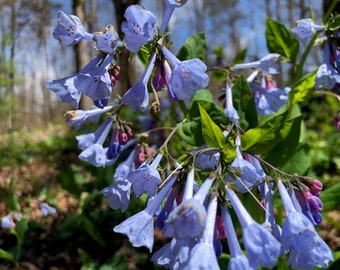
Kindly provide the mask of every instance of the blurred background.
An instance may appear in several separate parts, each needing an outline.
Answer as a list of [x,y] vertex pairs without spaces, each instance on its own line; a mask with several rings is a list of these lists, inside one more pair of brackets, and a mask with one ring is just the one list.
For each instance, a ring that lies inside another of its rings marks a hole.
[[[129,0],[75,0],[71,1],[51,0],[0,0],[0,214],[0,218],[12,211],[24,213],[28,218],[20,222],[14,232],[0,228],[0,269],[93,269],[154,269],[148,260],[150,256],[146,250],[131,248],[125,238],[113,234],[112,227],[143,207],[143,198],[133,201],[133,208],[122,214],[118,211],[109,210],[98,191],[112,182],[113,167],[102,169],[95,168],[78,160],[79,153],[74,136],[78,134],[65,125],[64,113],[72,108],[61,103],[44,85],[47,80],[61,78],[75,73],[88,63],[95,53],[93,45],[82,42],[72,47],[63,48],[51,35],[57,23],[56,15],[59,10],[79,16],[88,32],[100,31],[108,24],[113,24],[121,36],[120,25],[124,18],[125,9],[132,4],[139,4],[150,10],[157,16],[159,26],[164,8],[164,1],[156,0],[133,1]],[[292,0],[263,0],[259,1],[243,0],[190,0],[182,9],[176,9],[168,27],[173,52],[177,52],[189,36],[198,32],[205,32],[208,46],[206,58],[208,67],[228,65],[241,52],[247,61],[254,61],[266,55],[265,26],[266,17],[270,17],[292,28],[298,19],[312,17],[316,24],[321,24],[322,18],[332,1]],[[320,227],[321,234],[334,251],[340,248],[339,220],[337,200],[340,188],[336,185],[339,181],[340,149],[339,132],[332,123],[332,119],[339,110],[339,103],[334,97],[315,95],[301,105],[306,126],[306,134],[309,146],[308,153],[311,157],[309,175],[320,179],[332,192],[326,196],[324,221]],[[114,88],[113,95],[122,95],[138,78],[144,68],[136,57],[123,50],[117,61],[121,68],[122,78]],[[316,46],[312,51],[305,68],[306,73],[315,69],[322,63],[323,55],[321,46]],[[47,202],[57,209],[57,214],[46,217],[41,216],[37,201]],[[286,86],[290,75],[284,73],[277,78],[280,86]],[[87,98],[82,98],[81,108],[86,109],[93,105]],[[161,246],[165,240],[156,235],[156,245]],[[212,87],[219,93],[221,85],[212,81]]]

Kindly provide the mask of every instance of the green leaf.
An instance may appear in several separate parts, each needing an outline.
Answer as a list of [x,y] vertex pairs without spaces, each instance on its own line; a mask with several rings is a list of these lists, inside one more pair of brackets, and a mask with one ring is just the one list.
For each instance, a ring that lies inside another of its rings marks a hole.
[[271,53],[277,53],[286,58],[290,62],[295,63],[297,55],[299,51],[299,41],[286,26],[270,18],[267,18],[266,23],[266,28],[265,32],[268,51]]
[[257,113],[253,96],[250,88],[246,78],[242,73],[235,81],[233,87],[233,104],[235,108],[238,112],[240,118],[239,122],[241,127],[245,130],[248,128],[255,128],[258,124],[258,120]]
[[29,222],[28,218],[22,218],[22,219],[17,221],[16,224],[15,229],[15,233],[17,238],[18,246],[21,246],[24,242],[26,238],[26,233],[28,230],[28,222]]
[[222,131],[219,126],[215,124],[208,114],[204,108],[204,107],[199,104],[199,109],[201,117],[202,123],[202,132],[204,140],[207,145],[211,147],[221,148],[222,149],[226,143],[226,139]]
[[282,138],[281,129],[283,128],[284,124],[288,111],[286,106],[279,110],[279,112],[266,118],[263,123],[262,123],[257,127],[250,129],[243,134],[242,139],[242,150],[248,152],[255,154],[260,154],[265,155],[269,153]]
[[0,249],[0,258],[3,259],[14,262],[15,264],[15,259],[13,255],[10,253],[2,249]]
[[247,49],[243,49],[243,50],[238,51],[232,62],[233,65],[241,63],[244,63],[247,53]]
[[214,102],[213,97],[210,91],[211,90],[206,89],[202,89],[197,91],[196,91],[192,99],[191,104],[192,104],[196,101],[206,101],[212,103]]
[[314,71],[307,74],[298,81],[293,87],[289,94],[289,98],[290,102],[292,105],[296,103],[304,101],[305,97],[310,97],[311,94],[314,90],[314,83],[316,75],[316,71]]
[[340,27],[340,14],[336,14],[333,16],[331,16],[327,24],[327,29],[331,31],[335,31],[339,29]]
[[83,216],[82,220],[83,222],[83,228],[91,237],[93,239],[99,244],[102,246],[105,246],[105,243],[99,232],[99,231],[97,228],[87,217]]
[[179,51],[177,55],[178,58],[183,61],[184,60],[192,59],[194,58],[198,58],[204,62],[205,61],[206,51],[207,48],[205,34],[202,32],[193,35],[188,38],[185,42],[183,46]]
[[308,172],[312,163],[312,157],[310,154],[310,148],[308,144],[299,144],[297,148],[294,155],[290,158],[288,162],[282,167],[282,170],[287,173],[293,174],[304,175]]
[[331,187],[326,189],[322,192],[321,193],[320,198],[323,203],[323,211],[326,211],[331,209],[335,209],[335,207],[337,207],[339,203],[340,189],[340,183],[337,183]]
[[202,131],[201,124],[199,121],[190,121],[186,122],[185,122],[181,124],[177,131],[182,140],[183,140],[187,143],[194,146],[199,146],[204,144],[204,139],[202,135]]

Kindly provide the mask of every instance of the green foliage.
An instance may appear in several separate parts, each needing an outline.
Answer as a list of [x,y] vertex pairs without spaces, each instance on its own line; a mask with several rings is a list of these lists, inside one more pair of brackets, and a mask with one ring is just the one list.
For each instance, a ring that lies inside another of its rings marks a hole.
[[293,35],[289,28],[282,24],[270,18],[267,18],[266,23],[266,29],[265,33],[268,51],[271,53],[277,53],[284,57],[288,62],[295,63],[299,50],[299,42],[296,36]]
[[185,60],[189,59],[198,58],[203,61],[205,60],[206,52],[207,47],[206,42],[205,34],[202,32],[193,35],[188,38],[185,42],[185,43],[179,51],[177,55],[177,57],[181,60]]

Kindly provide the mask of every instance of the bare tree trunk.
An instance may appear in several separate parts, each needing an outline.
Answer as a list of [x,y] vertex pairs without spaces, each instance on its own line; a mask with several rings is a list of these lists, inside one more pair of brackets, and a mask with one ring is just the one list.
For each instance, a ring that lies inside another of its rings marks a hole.
[[7,129],[10,130],[13,128],[13,123],[14,101],[14,85],[15,75],[14,66],[15,49],[15,45],[16,23],[16,19],[15,0],[11,0],[9,4],[10,4],[11,13],[10,18],[10,38],[11,42],[10,53],[10,65],[14,65],[11,67],[10,66],[8,76],[9,80],[8,91],[8,112],[7,125]]
[[[75,53],[76,65],[76,69],[77,73],[80,70],[90,61],[89,56],[87,49],[87,42],[85,41],[80,41],[79,43],[75,45]],[[82,21],[85,28],[86,30],[87,21],[86,17],[86,13],[85,0],[73,0],[73,13]],[[84,95],[82,95],[80,103],[80,108],[83,109],[87,109],[92,106],[93,106],[93,104],[92,100],[88,97]]]

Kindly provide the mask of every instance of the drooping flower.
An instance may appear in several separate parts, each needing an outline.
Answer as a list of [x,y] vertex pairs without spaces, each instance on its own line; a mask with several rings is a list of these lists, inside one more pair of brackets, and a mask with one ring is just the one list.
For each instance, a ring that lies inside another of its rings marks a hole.
[[247,256],[250,266],[257,270],[260,266],[269,267],[273,267],[276,263],[276,258],[280,255],[281,245],[279,241],[272,235],[270,231],[263,226],[254,221],[254,220],[247,211],[240,200],[237,196],[235,192],[229,188],[226,188],[226,192],[231,203],[241,224],[243,231],[243,240],[246,251]]
[[56,209],[53,207],[47,204],[48,203],[39,202],[39,207],[41,211],[43,217],[47,216],[49,214],[54,215],[56,213]]
[[237,64],[233,66],[233,70],[240,69],[259,68],[267,73],[274,74],[276,74],[280,72],[280,60],[281,56],[278,54],[272,53],[265,56],[258,61],[251,62],[247,63]]
[[165,4],[165,10],[163,15],[162,22],[160,28],[160,32],[162,35],[165,31],[167,27],[173,12],[175,8],[181,7],[185,5],[187,2],[187,0],[164,0]]
[[168,193],[175,182],[177,177],[172,174],[167,181],[164,186],[159,192],[147,206],[144,210],[130,217],[118,225],[113,228],[114,232],[123,234],[127,235],[131,244],[135,247],[139,247],[144,246],[148,248],[151,252],[153,247],[154,239],[154,220],[153,218],[155,213],[161,204],[163,200]]
[[135,170],[130,172],[127,178],[132,184],[133,190],[134,195],[138,197],[145,192],[150,196],[154,196],[156,194],[158,186],[161,182],[161,178],[157,167],[158,167],[163,155],[162,153],[158,153],[154,160],[150,164],[150,160],[148,160]]
[[124,41],[128,50],[132,52],[138,52],[142,46],[148,42],[153,38],[156,33],[155,25],[156,21],[156,18],[154,14],[138,5],[130,5],[126,10],[124,16],[127,20],[122,23],[121,29],[124,34]]
[[167,60],[163,59],[164,60],[158,60],[157,58],[156,62],[155,73],[152,79],[152,84],[156,91],[158,91],[164,88],[165,87],[167,87],[170,81],[171,73],[171,69]]
[[15,222],[13,221],[17,221],[21,220],[22,216],[22,214],[16,212],[12,212],[10,213],[1,219],[1,227],[5,229],[15,228],[16,226]]
[[217,196],[212,195],[210,199],[207,211],[207,215],[206,220],[204,231],[197,244],[191,249],[189,259],[181,269],[186,270],[196,269],[199,264],[199,269],[204,270],[212,270],[216,269],[216,270],[220,269],[218,264],[213,242],[214,238],[216,217],[218,200],[217,201]]
[[207,67],[200,59],[196,58],[189,60],[181,61],[165,47],[163,45],[162,51],[165,56],[170,63],[172,67],[172,71],[170,81],[168,88],[169,96],[175,99],[180,100],[186,100],[191,99],[195,92],[207,86],[209,81],[209,77],[206,73]]
[[66,122],[68,126],[72,127],[74,130],[78,130],[84,123],[87,119],[88,120],[94,123],[98,122],[99,119],[102,114],[109,111],[114,107],[112,106],[107,106],[102,109],[101,109],[97,107],[92,107],[88,110],[84,111],[85,110],[79,110],[67,111],[64,116],[67,118]]
[[121,212],[125,212],[129,205],[130,197],[131,183],[126,179],[122,179],[124,180],[119,180],[117,181],[113,184],[107,187],[100,191],[107,199],[108,205],[113,209],[119,209],[120,207]]
[[266,78],[262,78],[261,86],[256,83],[252,82],[248,83],[253,91],[254,95],[255,103],[257,111],[261,116],[263,116],[277,112],[280,108],[288,102],[288,95],[291,89],[289,87],[281,88],[267,88]]
[[136,153],[137,150],[135,148],[129,155],[127,159],[119,164],[116,169],[113,178],[116,180],[122,180],[127,179],[128,174],[132,171],[135,170],[135,165],[134,161]]
[[170,214],[168,218],[165,222],[163,230],[163,235],[166,237],[175,237],[176,239],[191,238],[199,237],[202,233],[205,227],[206,219],[206,210],[203,204],[209,192],[210,187],[214,181],[214,178],[207,178],[203,183],[199,189],[194,196],[192,196],[193,192],[194,178],[194,173],[192,169],[188,174],[186,184],[185,190],[183,196],[183,200]]
[[277,184],[286,213],[286,217],[282,229],[282,236],[281,240],[282,244],[282,249],[290,252],[288,262],[293,268],[310,269],[314,267],[320,267],[327,268],[329,261],[334,260],[330,249],[317,233],[312,223],[305,215],[298,211],[296,209],[284,185],[280,180]]
[[78,17],[74,15],[68,15],[63,12],[64,11],[59,11],[57,14],[58,26],[54,29],[53,33],[53,37],[58,40],[62,46],[70,46],[75,44],[81,41],[82,40],[92,41],[92,34],[85,32],[84,28],[82,23]]
[[215,170],[220,160],[220,152],[219,152],[215,150],[206,150],[208,147],[205,145],[202,146],[196,149],[190,151],[190,153],[194,155],[195,157],[194,161],[195,163],[195,167],[201,170],[212,169],[210,170]]
[[234,187],[238,189],[236,190],[243,193],[245,192],[249,192],[250,189],[259,184],[263,181],[266,176],[261,173],[262,172],[258,173],[258,169],[249,161],[243,158],[241,151],[241,141],[239,137],[236,137],[235,141],[236,151],[236,156],[234,160],[231,164],[232,171],[228,171],[230,172],[226,175],[225,182],[232,182]]
[[224,109],[225,113],[230,120],[231,121],[236,124],[238,124],[239,116],[237,111],[234,107],[233,105],[232,92],[232,86],[228,83],[227,82],[226,86],[225,111]]
[[104,53],[110,54],[114,54],[115,51],[117,47],[119,41],[119,37],[116,31],[115,30],[113,25],[107,25],[101,32],[97,32],[93,34],[93,40],[95,41],[95,45],[96,49]]
[[228,207],[222,207],[221,210],[221,215],[224,222],[224,226],[227,238],[229,250],[230,252],[230,259],[228,265],[228,270],[243,270],[252,269],[249,264],[248,258],[244,255],[241,249],[232,220],[229,212],[227,208]]
[[124,95],[121,100],[122,105],[123,104],[129,104],[132,110],[134,110],[138,107],[141,111],[145,111],[148,106],[149,102],[149,97],[147,85],[153,70],[155,63],[156,56],[154,54],[150,59],[148,65],[145,70],[143,74],[137,83],[130,88]]
[[296,22],[297,25],[296,26],[292,31],[292,33],[296,35],[300,40],[303,40],[312,37],[315,31],[319,31],[324,29],[324,26],[314,24],[312,20],[313,19],[308,18],[306,19],[301,19]]

